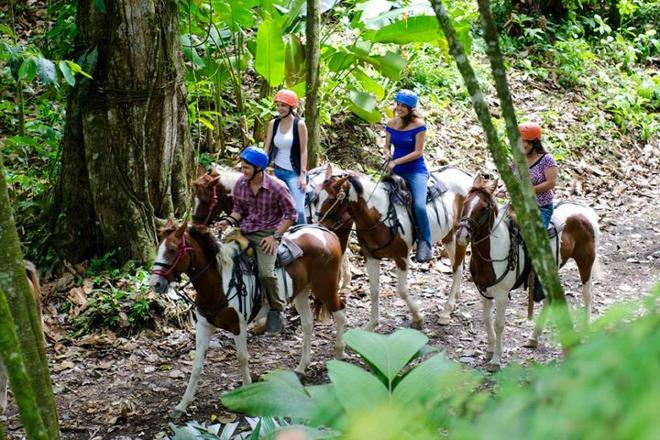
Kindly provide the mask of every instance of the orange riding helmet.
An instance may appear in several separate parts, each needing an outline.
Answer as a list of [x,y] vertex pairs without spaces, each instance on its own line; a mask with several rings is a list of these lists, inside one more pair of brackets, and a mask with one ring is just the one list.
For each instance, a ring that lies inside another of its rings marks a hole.
[[295,109],[298,105],[298,98],[295,92],[285,89],[281,89],[283,90],[279,90],[275,96],[274,101],[283,103]]
[[519,125],[519,130],[522,140],[527,141],[537,140],[536,139],[540,140],[542,136],[541,128],[538,124],[532,123],[526,123]]

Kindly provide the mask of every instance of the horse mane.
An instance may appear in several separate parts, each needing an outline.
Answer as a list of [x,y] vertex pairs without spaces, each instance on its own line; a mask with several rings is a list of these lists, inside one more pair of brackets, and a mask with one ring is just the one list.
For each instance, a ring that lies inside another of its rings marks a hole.
[[205,255],[209,260],[215,259],[216,255],[220,252],[220,246],[210,229],[204,225],[190,225],[188,228],[189,235],[199,243],[202,248]]
[[353,186],[356,191],[358,195],[362,195],[364,192],[364,187],[360,179],[359,175],[358,175],[354,173],[349,173],[348,178],[349,183]]
[[497,217],[499,211],[497,203],[496,203],[492,194],[485,186],[477,185],[473,185],[469,190],[466,196],[466,200],[470,195],[470,194],[477,193],[484,195],[488,203],[494,210],[495,217]]
[[239,171],[228,167],[222,166],[215,164],[210,170],[215,173],[215,176],[220,176],[220,182],[224,188],[231,192],[233,189],[237,181],[242,175]]

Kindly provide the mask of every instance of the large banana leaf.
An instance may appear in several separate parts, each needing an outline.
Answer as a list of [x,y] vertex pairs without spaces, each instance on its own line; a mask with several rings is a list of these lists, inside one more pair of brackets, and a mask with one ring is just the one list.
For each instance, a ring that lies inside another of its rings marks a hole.
[[360,68],[356,68],[353,73],[354,78],[359,82],[366,91],[372,93],[376,96],[378,100],[382,100],[385,94],[385,90],[383,86],[366,73]]
[[270,86],[275,87],[279,85],[283,82],[285,74],[285,46],[279,26],[271,19],[266,19],[260,25],[257,34],[257,43],[255,65],[255,70],[266,79]]
[[287,86],[292,86],[305,80],[305,57],[304,46],[298,36],[292,35],[288,39],[285,46],[285,75]]
[[365,37],[374,42],[383,43],[405,44],[416,42],[433,42],[441,37],[438,22],[436,16],[414,16],[406,19],[398,20],[374,32],[365,33]]
[[254,27],[254,14],[252,9],[261,3],[259,0],[214,0],[214,7],[219,17],[233,32],[237,31],[241,28],[248,29]]
[[350,99],[351,103],[349,107],[352,112],[364,120],[370,123],[379,122],[382,118],[382,116],[376,107],[377,101],[376,97],[370,94],[362,92],[352,91],[350,93]]
[[407,62],[400,54],[393,52],[388,52],[383,56],[371,56],[369,62],[380,71],[380,73],[389,78],[395,80],[399,80],[402,71],[406,66]]
[[327,363],[328,374],[334,386],[337,397],[341,404],[348,413],[353,413],[377,405],[383,401],[389,399],[389,393],[383,384],[376,378],[364,370],[354,365],[341,361],[334,360]]
[[390,390],[395,378],[401,370],[428,342],[428,338],[420,332],[410,329],[400,329],[388,336],[361,330],[350,330],[345,334],[344,339],[348,345],[356,351],[367,361],[381,372],[389,382],[385,384]]

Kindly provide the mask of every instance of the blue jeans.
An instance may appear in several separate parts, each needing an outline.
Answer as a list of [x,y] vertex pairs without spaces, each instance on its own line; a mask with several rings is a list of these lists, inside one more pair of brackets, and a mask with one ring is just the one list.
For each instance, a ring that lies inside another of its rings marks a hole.
[[541,216],[541,219],[543,223],[545,228],[548,229],[554,210],[554,207],[552,203],[542,206],[539,207]]
[[297,224],[306,224],[306,219],[304,209],[305,194],[299,185],[300,176],[295,171],[282,169],[284,168],[275,167],[274,172],[275,176],[285,183],[293,197],[298,215]]
[[[554,207],[552,203],[539,207],[542,221],[547,231],[552,215],[554,211]],[[542,290],[541,283],[537,275],[535,278],[534,300],[538,302],[542,300],[545,296]],[[556,251],[559,252],[559,249]]]
[[427,186],[429,175],[426,171],[421,173],[399,174],[406,182],[411,193],[413,205],[413,211],[419,235],[419,240],[426,241],[431,247],[431,237],[430,224],[428,216],[426,203],[427,191]]

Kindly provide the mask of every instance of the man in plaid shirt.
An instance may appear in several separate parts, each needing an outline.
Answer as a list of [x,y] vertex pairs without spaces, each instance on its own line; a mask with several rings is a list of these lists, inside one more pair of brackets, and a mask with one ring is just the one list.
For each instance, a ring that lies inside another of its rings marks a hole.
[[279,294],[278,282],[275,270],[277,251],[282,235],[297,221],[297,213],[293,199],[286,184],[264,172],[269,162],[269,158],[264,151],[256,147],[248,147],[240,154],[242,175],[235,184],[233,192],[234,208],[228,219],[220,221],[219,226],[222,231],[231,223],[238,224],[245,237],[254,245],[257,254],[258,276],[267,296],[271,309],[268,314],[266,330],[271,333],[279,332],[283,328],[282,315],[285,304]]

